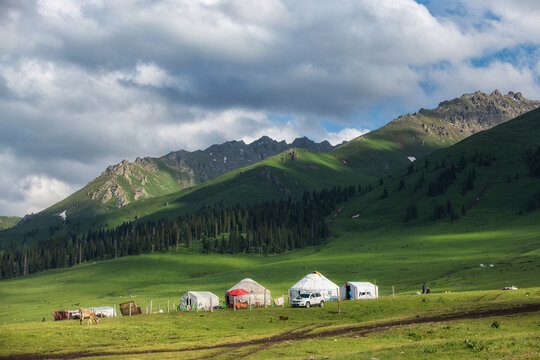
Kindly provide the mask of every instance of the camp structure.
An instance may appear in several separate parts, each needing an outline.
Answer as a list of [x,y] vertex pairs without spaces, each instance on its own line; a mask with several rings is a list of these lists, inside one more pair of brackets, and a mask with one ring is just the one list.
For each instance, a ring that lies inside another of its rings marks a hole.
[[[270,291],[255,281],[249,278],[247,278],[242,280],[226,291],[225,298],[227,306],[232,307],[234,303],[238,303],[248,306],[267,306],[271,305],[271,295]],[[235,295],[230,295],[231,292],[236,293],[243,293],[241,292],[233,292],[236,289],[241,289],[245,290],[248,294],[233,296]]]
[[[89,309],[93,310],[98,317],[116,317],[116,310],[114,307],[108,306],[102,306],[100,307],[89,307]],[[128,311],[129,313],[129,308]]]
[[374,299],[378,298],[378,287],[372,283],[368,282],[346,282],[340,289],[341,299],[351,300],[370,299]]
[[206,291],[187,291],[180,299],[180,309],[190,311],[209,310],[220,306],[219,299],[216,295],[210,292]]
[[311,293],[318,292],[322,295],[325,300],[337,300],[339,292],[339,286],[334,283],[318,272],[314,271],[314,272],[306,275],[299,281],[289,289],[289,293],[291,301],[302,293]]
[[80,318],[79,311],[80,310],[62,310],[58,311],[53,311],[53,316],[55,321],[64,320],[69,320],[78,319]]
[[69,318],[69,312],[66,310],[60,310],[58,311],[53,311],[54,320],[57,321],[64,320],[68,320]]
[[122,316],[128,316],[142,314],[141,308],[136,306],[135,302],[133,301],[129,301],[127,302],[119,304]]

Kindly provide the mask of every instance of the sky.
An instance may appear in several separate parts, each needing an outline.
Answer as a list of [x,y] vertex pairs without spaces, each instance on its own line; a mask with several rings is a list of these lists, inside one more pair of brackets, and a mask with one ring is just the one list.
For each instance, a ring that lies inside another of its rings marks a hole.
[[0,215],[22,215],[43,210],[88,183],[109,165],[141,156],[159,156],[178,149],[194,150],[230,140],[251,142],[264,135],[290,142],[299,135],[336,144],[378,128],[399,115],[437,106],[439,102],[479,90],[521,91],[528,99],[540,99],[540,7],[536,0],[451,0],[447,1],[379,0],[328,1],[324,0],[132,0],[4,0],[0,2]]

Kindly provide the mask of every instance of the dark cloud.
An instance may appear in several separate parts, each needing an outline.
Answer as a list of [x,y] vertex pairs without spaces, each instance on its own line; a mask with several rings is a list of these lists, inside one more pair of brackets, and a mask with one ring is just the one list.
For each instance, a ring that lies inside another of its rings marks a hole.
[[[7,171],[0,188],[2,194],[14,187],[12,195],[0,197],[0,213],[11,214],[10,206],[21,210],[26,202],[33,211],[46,201],[30,201],[30,197],[50,191],[60,197],[87,182],[110,163],[147,155],[156,156],[181,148],[192,150],[231,139],[251,140],[263,135],[289,140],[306,135],[318,140],[330,138],[335,141],[358,134],[367,127],[374,128],[402,112],[437,104],[440,100],[485,86],[503,88],[507,83],[531,98],[540,95],[537,81],[540,68],[538,60],[511,65],[495,61],[481,68],[471,65],[470,58],[478,59],[525,42],[537,48],[540,19],[531,2],[523,2],[510,9],[506,3],[452,1],[443,7],[426,2],[436,17],[425,7],[411,0],[397,1],[248,1],[211,0],[199,1],[58,0],[16,1],[0,1],[0,165]],[[338,124],[344,130],[328,133],[322,123]],[[283,123],[270,120],[276,114],[291,119]]]

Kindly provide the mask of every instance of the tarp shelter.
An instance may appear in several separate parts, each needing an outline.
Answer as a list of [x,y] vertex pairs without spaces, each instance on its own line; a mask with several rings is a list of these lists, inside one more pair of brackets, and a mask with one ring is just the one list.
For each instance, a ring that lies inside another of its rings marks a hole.
[[[89,307],[89,309],[93,310],[98,317],[114,317],[116,316],[116,312],[114,307],[106,306],[102,306],[104,307]],[[129,313],[129,308],[128,311]]]
[[334,283],[318,272],[314,270],[314,272],[306,275],[299,281],[289,289],[289,294],[291,300],[295,298],[302,293],[309,293],[320,292],[325,300],[337,300],[339,292],[339,286]]
[[69,312],[65,310],[60,310],[62,311],[54,311],[53,313],[54,319],[55,321],[64,320],[68,320],[69,318]]
[[216,295],[211,292],[205,291],[187,291],[180,299],[180,308],[184,310],[210,310],[212,307],[215,308],[220,306],[219,299]]
[[[226,304],[228,305],[233,304],[234,301],[246,304],[246,305],[259,306],[271,305],[271,295],[270,291],[250,278],[247,278],[242,280],[238,283],[229,289],[225,294]],[[228,295],[230,292],[235,289],[242,289],[246,290],[250,294],[233,297]]]
[[368,282],[346,282],[340,289],[342,299],[352,300],[369,299],[374,299],[378,298],[378,287],[372,283]]

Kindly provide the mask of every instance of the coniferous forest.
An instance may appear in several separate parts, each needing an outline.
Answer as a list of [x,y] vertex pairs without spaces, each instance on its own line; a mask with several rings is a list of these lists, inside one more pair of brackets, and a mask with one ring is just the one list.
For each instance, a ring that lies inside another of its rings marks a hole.
[[253,253],[264,255],[280,253],[309,246],[324,244],[328,236],[328,226],[325,217],[332,213],[337,205],[345,201],[356,193],[354,185],[346,188],[335,187],[317,192],[305,192],[301,198],[291,197],[277,201],[267,201],[243,207],[239,206],[226,207],[221,204],[203,208],[196,213],[157,221],[130,223],[124,223],[116,228],[93,230],[83,233],[74,233],[52,236],[32,246],[14,247],[4,250],[0,260],[1,278],[10,278],[50,269],[72,266],[79,264],[131,255],[136,255],[160,252],[178,251],[180,247],[198,249],[205,253],[215,252],[224,254]]

